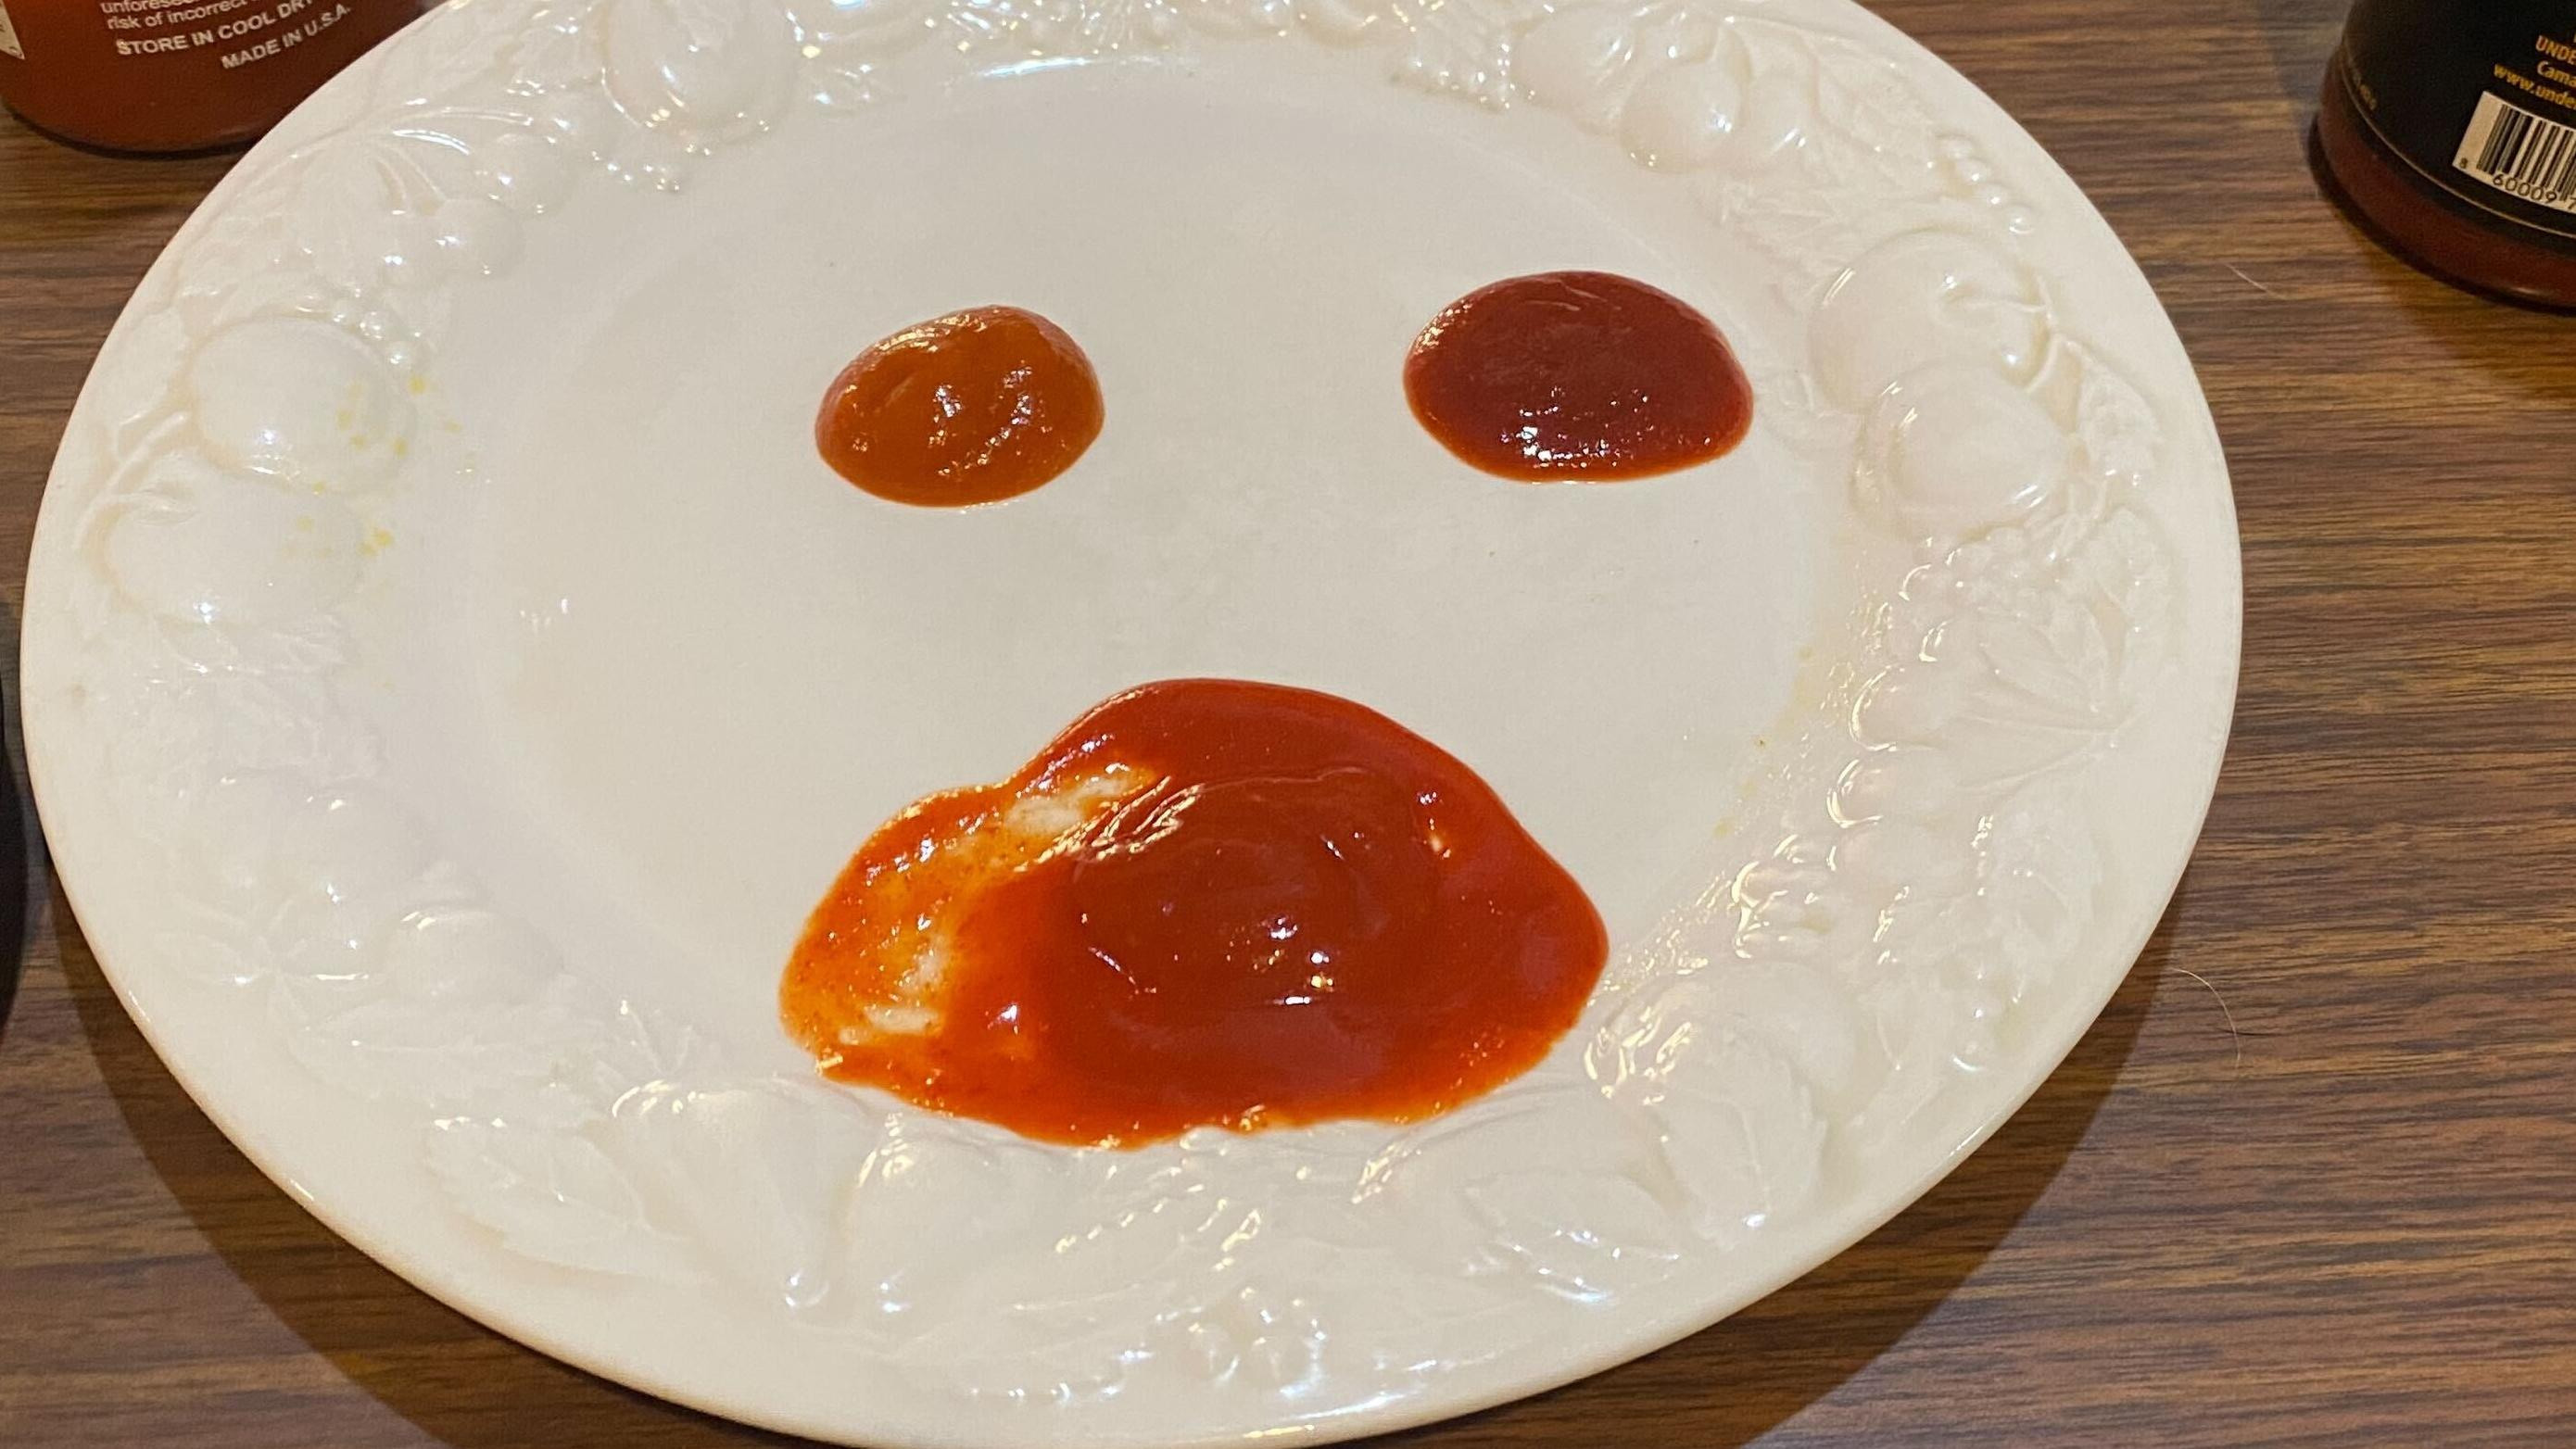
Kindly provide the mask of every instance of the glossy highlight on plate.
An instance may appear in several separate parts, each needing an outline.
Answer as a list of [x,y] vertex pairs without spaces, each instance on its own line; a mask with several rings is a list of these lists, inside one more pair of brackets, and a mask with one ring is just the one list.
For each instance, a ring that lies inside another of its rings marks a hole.
[[825,461],[851,483],[878,497],[917,506],[956,507],[997,501],[1032,491],[1060,475],[1086,450],[1102,428],[1105,404],[1089,359],[1065,331],[1033,311],[992,305],[951,313],[904,328],[872,345],[844,368],[830,384],[816,422],[816,443]]
[[1404,391],[1419,422],[1454,455],[1483,471],[1522,481],[1613,481],[1661,474],[1711,460],[1731,450],[1749,430],[1754,404],[1749,380],[1716,326],[1684,302],[1642,282],[1599,271],[1559,271],[1507,279],[1473,291],[1442,310],[1419,334],[1404,364]]
[[1008,780],[921,800],[870,836],[813,914],[781,982],[782,1019],[830,1076],[1052,1142],[1136,1146],[1206,1125],[1245,1130],[1346,1118],[1418,1120],[1478,1096],[1536,1064],[1577,1019],[1607,959],[1607,933],[1586,895],[1466,766],[1384,716],[1330,694],[1262,683],[1188,678],[1140,686],[1089,711]]

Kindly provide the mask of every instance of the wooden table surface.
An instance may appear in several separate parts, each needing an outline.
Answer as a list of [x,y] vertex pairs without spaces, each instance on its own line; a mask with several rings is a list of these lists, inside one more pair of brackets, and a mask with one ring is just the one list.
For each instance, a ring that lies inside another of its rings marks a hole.
[[[2378,253],[2321,196],[2306,155],[2311,101],[2343,7],[2334,0],[1884,0],[1877,6],[1981,83],[2061,159],[2131,245],[2195,356],[2231,458],[2244,538],[2247,637],[2235,740],[2199,852],[2161,931],[2097,1027],[2022,1113],[1945,1184],[1859,1247],[1709,1333],[1573,1388],[1411,1437],[1421,1445],[2576,1444],[2576,558],[2576,324],[2460,296]],[[191,1106],[118,1008],[34,849],[14,1007],[0,1031],[0,1445],[380,1446],[577,1449],[776,1442],[591,1379],[478,1329],[343,1245],[247,1165]],[[0,120],[0,548],[13,618],[42,480],[77,384],[131,285],[228,159],[116,160],[58,147]]]

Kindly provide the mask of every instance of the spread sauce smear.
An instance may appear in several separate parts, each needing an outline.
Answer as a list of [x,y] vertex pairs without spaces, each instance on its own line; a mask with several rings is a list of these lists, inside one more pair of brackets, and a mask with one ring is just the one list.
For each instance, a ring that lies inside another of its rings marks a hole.
[[902,329],[860,353],[830,384],[816,422],[816,443],[825,461],[851,483],[880,498],[922,506],[962,506],[996,501],[1033,490],[1064,472],[1096,438],[1103,424],[1103,402],[1096,375],[1082,351],[1061,328],[1032,312],[997,305],[956,312]]
[[1404,388],[1418,421],[1455,456],[1484,471],[1523,481],[1611,481],[1664,473],[1716,458],[1733,448],[1749,429],[1753,406],[1750,382],[1714,324],[1687,304],[1644,283],[1602,272],[1564,270],[1492,283],[1450,304],[1418,335],[1404,366]]
[[1536,1064],[1578,1017],[1607,959],[1605,927],[1583,892],[1462,763],[1381,715],[1333,695],[1267,684],[1192,678],[1147,684],[1093,708],[1007,781],[924,798],[867,839],[810,919],[782,980],[782,1019],[831,1076],[1053,1142],[1134,1146],[1208,1124],[1244,1130],[1341,1118],[1419,1119],[1481,1094]]

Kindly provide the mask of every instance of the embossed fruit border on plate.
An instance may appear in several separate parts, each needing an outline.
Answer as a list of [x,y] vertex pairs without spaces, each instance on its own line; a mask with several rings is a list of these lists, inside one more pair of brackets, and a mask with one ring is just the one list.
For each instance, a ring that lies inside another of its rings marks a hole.
[[[104,831],[167,895],[151,938],[112,956],[117,979],[190,978],[257,999],[302,1071],[407,1118],[448,1208],[518,1259],[574,1273],[699,1285],[851,1346],[930,1395],[1114,1412],[1122,1392],[1155,1379],[1217,1392],[1258,1423],[1368,1410],[1500,1351],[1479,1324],[1614,1309],[1793,1222],[1856,1166],[1899,1151],[1930,1105],[2013,1055],[2015,1009],[2086,946],[2102,880],[2088,776],[2172,669],[2185,582],[2153,497],[2168,485],[2167,421],[2197,397],[2151,401],[2067,322],[2030,239],[2071,219],[2030,201],[1857,13],[1835,5],[1539,4],[1484,0],[468,0],[432,16],[329,88],[231,176],[148,277],[89,382],[48,493],[28,605],[29,713],[42,795],[109,807]],[[1801,370],[1759,380],[1771,419],[1849,455],[1856,509],[1914,562],[1856,615],[1860,637],[1799,749],[1775,842],[1635,955],[1551,1065],[1452,1116],[1404,1130],[1362,1123],[1248,1140],[1211,1131],[1145,1153],[1070,1153],[800,1081],[734,1070],[711,1043],[564,966],[546,941],[500,912],[380,781],[381,747],[343,696],[358,643],[342,614],[367,571],[382,500],[424,485],[406,465],[454,297],[514,261],[521,233],[602,183],[671,190],[805,108],[863,114],[939,77],[1037,55],[1109,58],[1292,38],[1324,44],[1465,106],[1549,108],[1688,188],[1728,237],[1764,256],[1807,333]],[[2198,423],[2185,487],[2225,492]],[[924,1258],[908,1245],[965,1234],[974,1251]]]

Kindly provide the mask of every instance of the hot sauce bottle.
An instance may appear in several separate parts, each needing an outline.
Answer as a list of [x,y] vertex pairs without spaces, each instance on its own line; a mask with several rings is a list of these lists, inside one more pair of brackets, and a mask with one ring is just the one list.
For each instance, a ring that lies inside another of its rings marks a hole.
[[2576,0],[2358,0],[2326,80],[2316,132],[2323,158],[2348,199],[2392,247],[2431,272],[2476,290],[2535,305],[2576,308]]
[[187,151],[244,141],[265,130],[337,70],[419,13],[421,0],[0,0],[0,99],[34,126],[63,138],[122,151]]

